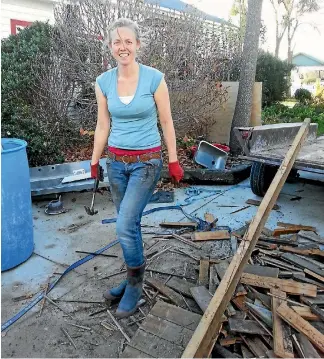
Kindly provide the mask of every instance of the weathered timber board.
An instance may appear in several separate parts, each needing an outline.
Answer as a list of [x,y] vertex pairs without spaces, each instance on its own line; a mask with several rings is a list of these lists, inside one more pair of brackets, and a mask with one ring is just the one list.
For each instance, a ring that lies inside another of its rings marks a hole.
[[151,278],[147,278],[145,281],[164,295],[171,301],[175,304],[181,307],[182,305],[184,308],[185,304],[184,301],[180,294],[179,294],[170,288],[168,287],[162,282],[156,279]]
[[231,332],[237,333],[252,334],[264,335],[268,335],[267,331],[256,321],[250,320],[242,320],[230,318],[228,320],[228,324]]
[[195,284],[193,284],[185,280],[180,278],[172,277],[167,283],[166,285],[176,291],[188,297],[192,298],[191,291],[190,293],[190,288],[195,286]]
[[288,307],[287,303],[282,302],[276,311],[284,321],[285,321],[291,326],[298,331],[306,335],[309,340],[318,348],[324,353],[324,335],[319,332],[315,327],[310,324],[300,316],[292,309]]
[[280,269],[271,267],[258,265],[253,265],[247,264],[244,268],[243,272],[245,273],[268,277],[278,278],[279,272],[279,270]]
[[161,318],[151,315],[153,314],[148,314],[145,320],[140,327],[142,329],[146,331],[170,342],[179,345],[183,347],[187,345],[193,333],[193,330],[188,329],[176,324]]
[[251,274],[243,273],[241,278],[241,282],[248,285],[265,288],[278,288],[288,293],[292,294],[303,295],[307,295],[312,297],[316,297],[317,293],[317,287],[313,285],[309,284],[300,283],[292,280],[279,279],[275,278],[258,276]]
[[207,286],[209,282],[209,259],[207,258],[204,258],[200,259],[199,271],[199,275],[198,284],[203,286]]
[[157,336],[147,332],[141,329],[138,329],[132,339],[130,343],[132,347],[141,351],[155,358],[176,358],[180,356],[183,350],[183,347],[179,345],[170,342]]
[[195,330],[200,321],[201,316],[195,313],[190,312],[182,308],[179,308],[173,305],[160,301],[158,301],[154,306],[150,312],[150,314],[154,315],[160,318],[165,319],[188,329]]
[[321,276],[324,276],[324,271],[320,269],[315,265],[309,261],[306,260],[301,257],[294,254],[288,253],[284,253],[281,258],[282,258],[295,265],[303,269],[307,268],[308,269],[313,272]]
[[[292,341],[291,340],[291,330],[289,326],[279,316],[276,311],[282,301],[281,299],[272,296],[272,305],[273,327],[274,351],[275,355],[284,358],[292,358],[294,357]],[[282,291],[275,289],[271,289],[271,293],[282,298],[286,298],[286,293]]]
[[128,344],[121,356],[127,358],[135,357],[136,358],[174,358],[179,357],[190,340],[201,318],[201,316],[170,304],[160,301],[158,301],[147,316]]

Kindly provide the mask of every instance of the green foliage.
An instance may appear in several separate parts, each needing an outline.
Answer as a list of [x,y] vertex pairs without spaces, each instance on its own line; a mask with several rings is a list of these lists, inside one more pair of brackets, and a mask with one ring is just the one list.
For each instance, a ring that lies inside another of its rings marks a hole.
[[285,122],[289,123],[298,122],[303,122],[305,118],[310,118],[312,122],[316,122],[318,125],[318,135],[324,134],[324,104],[312,105],[297,104],[291,108],[285,106],[281,104],[276,104],[271,106],[264,108],[262,112],[262,119],[264,124],[271,124]]
[[290,72],[293,66],[284,61],[281,60],[269,53],[261,52],[258,57],[256,72],[256,81],[263,83],[262,98],[263,106],[268,106],[279,101],[281,101],[287,96],[289,88],[289,80]]
[[16,35],[12,35],[2,41],[1,55],[2,59],[1,99],[2,107],[1,117],[2,121],[1,132],[2,137],[13,137],[27,140],[27,153],[30,167],[63,162],[62,150],[64,146],[64,140],[69,133],[73,139],[72,128],[66,118],[64,131],[56,115],[51,109],[50,104],[46,102],[42,88],[41,79],[44,74],[44,68],[40,62],[47,64],[45,71],[50,68],[52,45],[53,27],[47,23],[36,22],[31,26],[22,30]]
[[34,83],[35,60],[39,54],[49,54],[51,45],[51,33],[52,29],[50,25],[46,23],[35,22],[33,25],[20,31],[18,35],[10,35],[9,38],[2,39],[1,44],[2,80],[1,85],[2,85],[1,92],[3,100],[2,105],[2,110],[5,116],[10,115],[16,110],[17,105],[27,105],[32,103],[31,93],[30,88]]
[[294,95],[295,99],[299,101],[300,103],[305,104],[310,103],[312,100],[312,95],[310,91],[306,89],[301,88],[296,90]]

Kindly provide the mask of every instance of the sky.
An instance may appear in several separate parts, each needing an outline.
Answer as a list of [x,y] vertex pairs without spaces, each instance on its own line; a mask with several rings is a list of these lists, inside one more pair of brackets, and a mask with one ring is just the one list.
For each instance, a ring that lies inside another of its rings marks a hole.
[[[317,13],[308,15],[304,17],[303,22],[304,24],[299,27],[296,33],[293,44],[294,54],[301,52],[303,52],[315,57],[324,61],[324,1],[321,0],[322,2],[321,10]],[[205,12],[225,19],[229,19],[230,10],[234,0],[181,0],[185,2],[193,5]],[[263,48],[273,53],[275,48],[275,19],[272,6],[269,0],[263,0],[262,19],[267,28],[266,38],[266,42]],[[282,59],[287,59],[287,41],[283,40],[279,55]],[[313,28],[310,24],[316,25],[317,30]]]

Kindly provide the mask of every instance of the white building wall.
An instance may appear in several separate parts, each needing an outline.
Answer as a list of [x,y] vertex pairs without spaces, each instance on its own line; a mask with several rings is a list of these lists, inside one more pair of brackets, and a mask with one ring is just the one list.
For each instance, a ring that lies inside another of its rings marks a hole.
[[1,38],[8,37],[11,33],[11,20],[18,20],[24,22],[45,21],[49,20],[50,24],[54,22],[54,1],[48,0],[1,0]]

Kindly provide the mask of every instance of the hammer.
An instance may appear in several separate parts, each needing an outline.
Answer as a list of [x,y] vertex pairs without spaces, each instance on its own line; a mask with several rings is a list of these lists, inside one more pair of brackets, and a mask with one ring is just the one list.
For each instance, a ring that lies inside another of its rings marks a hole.
[[96,210],[94,210],[94,206],[95,196],[99,186],[99,182],[104,180],[104,173],[103,169],[99,164],[98,166],[99,176],[95,179],[93,191],[91,206],[90,207],[86,206],[84,206],[86,213],[91,216],[96,214],[99,212]]

